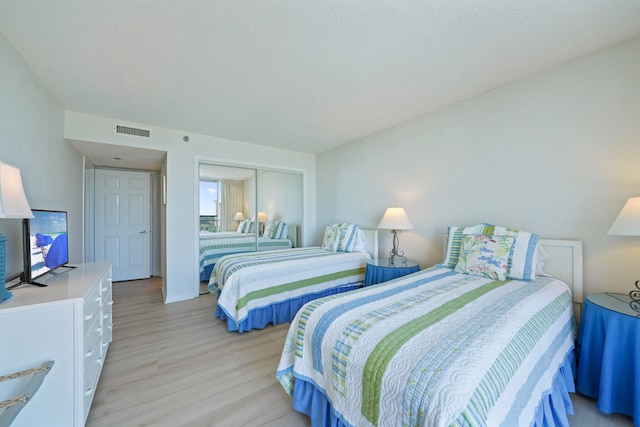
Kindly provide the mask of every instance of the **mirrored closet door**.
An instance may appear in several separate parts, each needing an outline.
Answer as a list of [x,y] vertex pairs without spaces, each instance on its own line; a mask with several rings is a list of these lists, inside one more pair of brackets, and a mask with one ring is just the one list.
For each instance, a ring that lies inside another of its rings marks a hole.
[[[199,168],[199,275],[201,288],[208,283],[216,261],[222,256],[233,253],[281,249],[300,246],[303,220],[303,178],[301,173],[277,170],[256,169],[209,163],[200,163]],[[286,224],[285,232],[277,235],[272,231],[277,222]]]

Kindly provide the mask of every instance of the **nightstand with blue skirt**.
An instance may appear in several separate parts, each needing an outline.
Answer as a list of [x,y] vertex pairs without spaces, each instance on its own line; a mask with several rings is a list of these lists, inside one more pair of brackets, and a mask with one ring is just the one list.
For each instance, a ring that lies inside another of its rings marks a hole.
[[589,294],[585,299],[580,330],[577,344],[579,352],[577,383],[577,391],[582,394],[597,399],[597,408],[604,413],[621,413],[634,418],[634,425],[640,425],[640,317],[640,313],[630,307],[631,298],[627,295],[614,293]]
[[376,258],[368,261],[366,266],[364,284],[365,287],[384,282],[413,273],[420,270],[419,264],[413,261],[407,260],[405,263],[398,259],[391,265],[388,258]]

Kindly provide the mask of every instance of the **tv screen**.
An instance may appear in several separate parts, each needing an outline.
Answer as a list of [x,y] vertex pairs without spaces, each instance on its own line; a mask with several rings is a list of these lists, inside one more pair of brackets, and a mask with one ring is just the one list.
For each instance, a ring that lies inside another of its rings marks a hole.
[[67,212],[63,211],[39,210],[32,210],[33,218],[23,220],[24,271],[22,281],[28,283],[34,283],[33,281],[55,269],[68,263],[68,241]]

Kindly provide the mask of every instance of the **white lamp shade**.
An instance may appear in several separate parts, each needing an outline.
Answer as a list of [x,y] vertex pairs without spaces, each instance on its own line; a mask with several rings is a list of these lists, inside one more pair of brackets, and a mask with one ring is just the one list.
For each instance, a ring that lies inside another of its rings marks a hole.
[[404,209],[397,207],[391,207],[386,209],[385,213],[378,226],[378,228],[384,229],[401,230],[405,230],[414,229]]
[[259,223],[263,222],[267,222],[268,220],[267,215],[263,212],[258,212],[258,221]]
[[21,174],[19,169],[6,163],[0,162],[0,218],[33,218],[32,212],[24,192],[21,178]]
[[233,219],[236,221],[240,221],[244,220],[244,216],[242,212],[238,211],[235,215]]
[[608,234],[613,235],[640,236],[640,197],[633,197],[628,199],[617,217],[608,232]]

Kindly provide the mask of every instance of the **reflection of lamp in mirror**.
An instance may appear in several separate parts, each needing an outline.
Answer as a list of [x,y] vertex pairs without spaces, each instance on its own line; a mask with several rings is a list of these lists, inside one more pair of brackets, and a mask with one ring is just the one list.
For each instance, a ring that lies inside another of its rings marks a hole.
[[263,235],[264,231],[264,226],[265,228],[264,222],[265,224],[268,220],[267,215],[263,212],[258,212],[258,213],[259,235]]
[[233,219],[234,221],[239,222],[244,220],[244,216],[242,212],[241,211],[237,211]]
[[[640,197],[633,197],[628,199],[609,230],[608,234],[613,235],[636,236],[640,236]],[[639,289],[630,291],[629,295],[632,300],[630,304],[631,308],[640,312],[640,281],[636,281],[635,286]]]
[[[20,170],[17,168],[0,161],[0,218],[12,219],[32,218],[33,215],[23,189]],[[12,297],[12,293],[5,288],[6,284],[6,241],[8,240],[4,235],[0,234],[0,302]]]
[[386,209],[385,213],[378,226],[378,228],[385,229],[390,229],[393,236],[393,246],[389,258],[389,265],[394,267],[396,255],[401,259],[402,264],[406,264],[407,259],[404,255],[404,251],[399,249],[399,241],[398,234],[403,230],[407,230],[414,229],[404,209],[395,206]]

